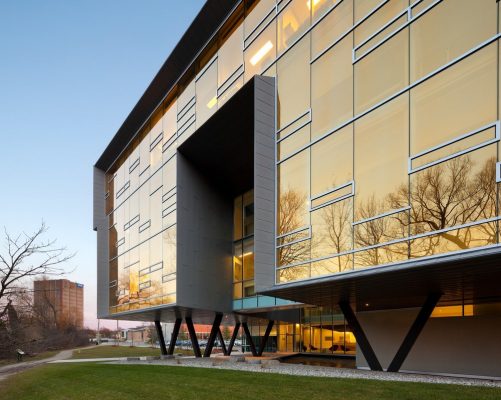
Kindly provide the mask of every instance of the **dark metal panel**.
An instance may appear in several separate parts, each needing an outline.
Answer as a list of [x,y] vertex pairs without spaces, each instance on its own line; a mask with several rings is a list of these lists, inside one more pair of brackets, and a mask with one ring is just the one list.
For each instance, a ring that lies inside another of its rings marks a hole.
[[97,233],[97,257],[96,261],[97,271],[97,316],[101,318],[105,317],[109,312],[109,247],[108,243],[109,239],[109,233],[107,220],[105,212],[105,173],[99,169],[94,167],[93,174],[93,228]]
[[355,336],[357,343],[361,350],[371,370],[382,371],[382,367],[363,330],[356,316],[348,302],[340,302],[339,305],[347,321]]
[[95,167],[93,169],[93,230],[97,231],[98,227],[103,221],[103,217],[105,217],[105,190],[106,184],[105,177],[105,173],[101,170]]
[[276,94],[275,79],[271,77],[254,76],[255,87],[254,100],[254,218],[255,287],[257,292],[271,288],[275,282],[275,274],[274,270],[275,260],[275,139],[275,100]]
[[420,310],[415,320],[390,364],[387,370],[389,372],[398,372],[428,320],[439,300],[442,295],[439,293],[431,293],[427,298],[423,306]]
[[157,334],[159,341],[161,352],[162,355],[167,355],[167,351],[166,347],[163,333],[160,321],[155,321],[155,326]]
[[231,198],[253,188],[254,184],[253,170],[254,134],[253,130],[254,122],[253,98],[254,94],[254,79],[248,82],[195,132],[178,147],[178,151],[198,170],[202,172],[206,179],[221,192]]
[[211,183],[202,172],[180,153],[177,157],[177,291],[176,301],[178,305],[187,308],[211,310],[215,312],[229,313],[232,309],[232,242],[233,200],[219,192]]

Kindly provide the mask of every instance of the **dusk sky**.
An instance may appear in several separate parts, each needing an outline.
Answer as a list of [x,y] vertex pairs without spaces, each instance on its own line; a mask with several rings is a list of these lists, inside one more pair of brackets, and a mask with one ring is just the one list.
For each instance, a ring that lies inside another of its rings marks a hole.
[[[77,254],[66,268],[75,270],[66,278],[85,284],[85,325],[96,327],[96,234],[92,229],[92,167],[203,4],[203,0],[186,0],[179,2],[168,0],[89,0],[78,2],[59,0],[19,0],[14,1],[0,0],[0,135],[1,139],[0,178],[2,193],[0,197],[0,227],[14,233],[34,231],[43,220],[50,228],[48,236]],[[116,326],[113,321],[106,326]]]

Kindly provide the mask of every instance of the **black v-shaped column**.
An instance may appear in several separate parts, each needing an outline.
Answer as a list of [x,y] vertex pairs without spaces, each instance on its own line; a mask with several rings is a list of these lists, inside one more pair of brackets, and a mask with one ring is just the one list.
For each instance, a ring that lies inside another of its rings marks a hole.
[[441,296],[441,293],[433,293],[428,295],[426,300],[419,312],[415,320],[403,341],[395,356],[387,369],[388,372],[398,372],[413,346],[429,318]]
[[343,313],[348,324],[352,330],[358,344],[371,370],[382,371],[382,367],[363,330],[357,319],[355,314],[349,303],[350,302],[340,302],[339,305]]

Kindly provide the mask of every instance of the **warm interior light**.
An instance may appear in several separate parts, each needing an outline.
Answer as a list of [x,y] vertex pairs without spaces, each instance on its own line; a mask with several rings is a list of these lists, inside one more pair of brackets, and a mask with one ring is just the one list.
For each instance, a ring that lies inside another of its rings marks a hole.
[[313,7],[314,7],[323,0],[308,0],[306,4],[307,4],[308,9],[311,9],[311,5],[313,2]]
[[311,5],[313,2],[313,8],[314,8],[322,1],[324,0],[308,0],[307,3],[308,9],[311,9]]
[[217,98],[215,95],[207,104],[207,108],[211,109],[212,108],[217,104]]
[[254,55],[250,60],[250,62],[254,67],[273,47],[273,43],[272,45],[271,41],[267,41]]

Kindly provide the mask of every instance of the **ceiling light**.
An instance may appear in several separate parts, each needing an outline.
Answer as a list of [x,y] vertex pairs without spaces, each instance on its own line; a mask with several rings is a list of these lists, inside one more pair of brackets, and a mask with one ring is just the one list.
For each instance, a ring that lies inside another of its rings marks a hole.
[[306,4],[307,4],[308,9],[311,9],[311,3],[313,3],[313,7],[314,7],[319,3],[321,3],[319,2],[323,0],[308,0]]
[[273,47],[273,43],[272,45],[271,41],[267,41],[255,54],[250,60],[250,62],[254,67]]
[[207,104],[207,108],[212,109],[217,103],[217,96],[214,96]]

